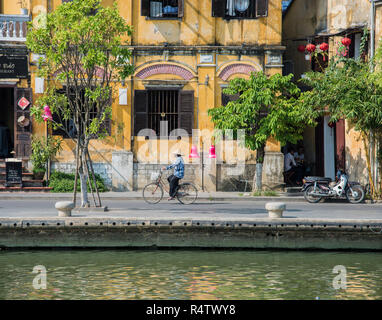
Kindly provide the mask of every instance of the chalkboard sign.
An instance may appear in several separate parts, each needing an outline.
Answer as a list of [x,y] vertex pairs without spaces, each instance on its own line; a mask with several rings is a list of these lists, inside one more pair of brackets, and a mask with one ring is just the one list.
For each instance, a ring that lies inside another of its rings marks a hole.
[[19,184],[22,185],[22,161],[17,159],[6,159],[6,184],[7,186],[15,184]]

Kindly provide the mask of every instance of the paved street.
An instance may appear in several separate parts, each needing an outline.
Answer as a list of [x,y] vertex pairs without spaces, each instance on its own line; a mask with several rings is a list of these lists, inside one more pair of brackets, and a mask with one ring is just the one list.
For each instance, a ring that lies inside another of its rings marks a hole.
[[[110,211],[106,212],[73,212],[73,216],[82,217],[89,216],[94,217],[109,216],[107,217],[156,218],[208,218],[212,219],[217,218],[264,218],[268,216],[265,207],[266,201],[211,201],[201,200],[192,205],[181,205],[176,201],[168,202],[165,198],[162,202],[156,205],[150,205],[141,200],[105,200],[102,204],[108,206]],[[356,205],[343,202],[330,202],[315,204],[311,204],[303,202],[286,202],[287,209],[284,213],[284,217],[291,218],[339,219],[382,219],[382,204],[360,204]],[[4,200],[0,199],[0,217],[54,217],[58,215],[54,205],[57,200],[39,200],[35,199],[19,200]]]

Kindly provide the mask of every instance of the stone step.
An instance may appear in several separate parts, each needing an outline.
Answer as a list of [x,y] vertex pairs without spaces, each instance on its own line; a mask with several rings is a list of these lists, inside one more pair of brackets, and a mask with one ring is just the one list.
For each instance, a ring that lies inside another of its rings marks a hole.
[[[27,172],[23,172],[22,175],[22,180],[24,181],[28,181],[33,180],[33,173]],[[0,172],[0,180],[5,180],[6,176],[6,173],[4,172]]]
[[[4,164],[4,166],[0,165],[0,173],[4,173],[6,172],[6,168]],[[30,172],[26,169],[27,168],[23,166],[22,168],[22,172],[26,172],[24,173]]]
[[[23,187],[43,187],[44,185],[44,180],[23,180]],[[5,180],[0,180],[0,187],[5,187]]]
[[48,187],[0,187],[0,192],[49,192],[53,189],[52,188]]
[[303,187],[299,186],[296,186],[298,187],[286,187],[285,190],[287,193],[299,193],[301,192],[301,188]]
[[287,187],[286,186],[285,191],[282,195],[284,196],[291,197],[303,196],[303,192],[301,191],[301,187]]

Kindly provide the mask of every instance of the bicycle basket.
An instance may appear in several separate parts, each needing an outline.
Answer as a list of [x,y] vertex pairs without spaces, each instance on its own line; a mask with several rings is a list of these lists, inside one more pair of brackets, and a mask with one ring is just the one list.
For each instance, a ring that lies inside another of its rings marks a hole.
[[159,178],[160,174],[161,173],[155,172],[154,171],[151,175],[151,180],[154,181],[155,181]]

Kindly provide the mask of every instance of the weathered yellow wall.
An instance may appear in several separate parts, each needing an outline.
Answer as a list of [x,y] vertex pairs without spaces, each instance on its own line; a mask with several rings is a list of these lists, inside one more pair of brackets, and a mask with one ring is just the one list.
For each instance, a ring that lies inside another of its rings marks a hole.
[[382,41],[381,43],[382,37],[382,5],[381,5],[376,8],[376,24],[375,22],[376,28],[376,45],[377,47],[381,45],[382,45]]
[[[199,0],[185,0],[184,17],[180,20],[151,20],[141,16],[141,0],[121,0],[117,2],[120,13],[133,28],[133,34],[131,38],[126,38],[126,44],[131,45],[131,49],[152,47],[161,49],[166,41],[169,45],[169,56],[154,54],[143,55],[134,53],[133,57],[136,73],[143,68],[157,64],[174,64],[182,66],[193,73],[195,77],[186,84],[183,90],[194,90],[194,127],[206,130],[213,130],[213,125],[208,116],[208,109],[221,105],[222,86],[227,85],[229,80],[235,77],[248,77],[248,74],[234,74],[226,81],[222,80],[219,75],[223,68],[235,63],[244,63],[250,65],[257,71],[263,71],[269,75],[281,72],[281,66],[266,68],[265,47],[270,50],[278,49],[282,53],[281,40],[282,14],[280,0],[270,0],[268,17],[256,19],[228,20],[212,17],[211,12],[211,1]],[[133,95],[134,90],[145,89],[144,84],[153,80],[182,80],[178,76],[166,74],[158,74],[143,80],[138,78],[134,75],[127,80],[124,87],[128,89],[128,106],[119,106],[117,95],[113,103],[113,116],[112,135],[103,141],[91,141],[90,146],[92,158],[97,162],[111,161],[111,155],[114,150],[130,150],[137,151],[144,142],[139,141],[135,136],[133,143],[131,138],[132,130],[132,116],[134,100]],[[32,0],[30,7],[33,19],[40,13],[41,9],[50,7],[53,11],[61,4],[61,0]],[[57,156],[57,160],[64,162],[73,160],[74,146],[71,140],[65,140],[62,152]],[[235,51],[220,52],[221,46],[230,46],[236,50],[241,47],[243,43],[250,48],[256,48],[260,50],[255,54],[239,54]],[[20,8],[16,1],[4,1],[4,14],[19,14]],[[46,134],[46,123],[33,125],[33,133],[40,136]],[[213,54],[213,64],[200,64],[200,54]],[[267,151],[280,151],[280,146],[278,142],[270,140],[267,145]],[[192,55],[186,55],[179,53],[179,46],[196,49]],[[35,67],[31,67],[31,88],[35,88]],[[109,6],[113,4],[115,0],[102,0],[102,5]],[[119,83],[115,83],[113,87],[116,93],[123,86]],[[254,159],[255,153],[251,152],[247,153],[247,160]],[[203,83],[208,74],[209,82],[207,86]],[[206,143],[204,152],[208,152],[210,145]],[[182,141],[182,148],[186,148],[186,140]],[[34,102],[39,95],[34,93]],[[170,149],[175,142],[170,142]],[[183,152],[188,155],[189,149]]]
[[[240,45],[244,42],[247,44],[280,44],[281,40],[281,1],[277,0],[269,0],[269,13],[267,18],[238,20],[234,19],[228,21],[221,18],[212,17],[212,1],[190,0],[185,0],[184,12],[184,16],[182,20],[150,20],[140,14],[140,0],[133,0],[132,6],[134,31],[133,38],[133,44],[146,45],[155,45],[165,43],[180,45]],[[121,14],[125,16],[125,12],[121,11]]]
[[[308,1],[302,0],[294,0],[283,22],[283,43],[287,48],[285,54],[285,60],[293,61],[294,65],[294,72],[296,80],[300,79],[301,75],[311,69],[311,64],[309,60],[305,60],[303,53],[298,52],[297,48],[301,44],[305,45],[316,36],[325,34],[329,35],[329,57],[333,57],[336,53],[337,47],[344,35],[334,36],[332,35],[342,31],[356,27],[368,26],[370,22],[370,2],[367,0],[313,0]],[[364,180],[367,175],[364,147],[359,134],[350,125],[348,121],[345,121],[346,125],[345,131],[346,167],[352,179],[359,179]],[[382,7],[377,7],[376,32],[376,39],[382,38]],[[304,140],[313,144],[314,133],[311,129],[307,129]],[[315,152],[313,149],[308,152],[311,146],[307,142],[306,155]]]
[[[294,72],[296,80],[300,79],[301,75],[305,72],[310,69],[310,61],[305,59],[304,54],[297,51],[298,45],[305,45],[317,35],[332,35],[350,28],[361,27],[369,24],[370,18],[370,4],[368,0],[311,0],[307,1],[303,0],[294,0],[285,17],[283,23],[283,43],[287,48],[285,54],[285,60],[293,61],[294,65]],[[333,51],[333,46],[330,47]]]

